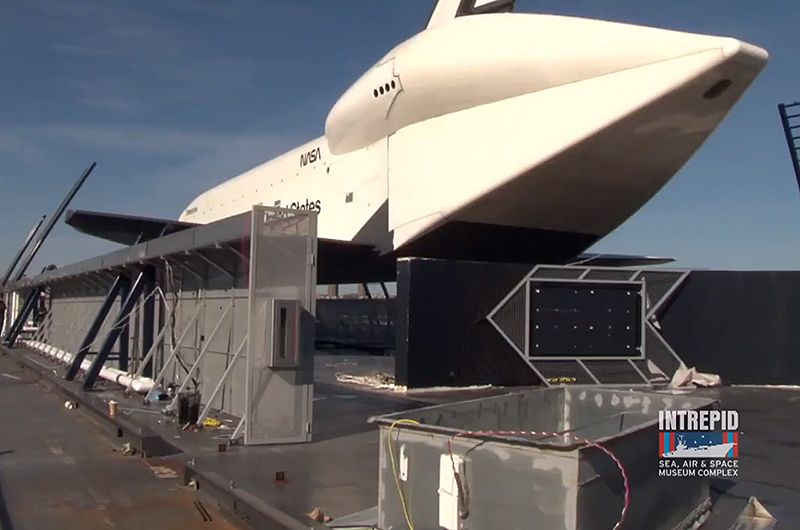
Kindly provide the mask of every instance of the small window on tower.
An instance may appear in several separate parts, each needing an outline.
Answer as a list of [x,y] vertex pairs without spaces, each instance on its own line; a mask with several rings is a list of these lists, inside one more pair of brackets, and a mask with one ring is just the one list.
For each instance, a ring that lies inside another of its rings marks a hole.
[[351,203],[353,200],[353,192],[348,192],[346,195],[346,203]]

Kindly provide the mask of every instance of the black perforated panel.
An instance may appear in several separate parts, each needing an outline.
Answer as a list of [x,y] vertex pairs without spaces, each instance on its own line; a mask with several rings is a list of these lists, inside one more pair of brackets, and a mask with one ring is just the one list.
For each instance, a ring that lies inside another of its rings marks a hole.
[[587,283],[532,280],[531,285],[530,342],[529,356],[536,358],[638,358],[642,356],[642,308],[641,285],[634,283]]

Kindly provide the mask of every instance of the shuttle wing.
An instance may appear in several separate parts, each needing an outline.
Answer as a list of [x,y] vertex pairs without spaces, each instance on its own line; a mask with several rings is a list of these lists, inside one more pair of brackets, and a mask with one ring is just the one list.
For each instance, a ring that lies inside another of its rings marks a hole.
[[109,241],[128,246],[137,244],[195,226],[195,224],[163,219],[142,217],[111,213],[78,210],[67,212],[65,222],[80,232]]
[[512,12],[516,0],[438,0],[435,5],[426,27],[426,30],[458,17],[463,16],[491,13]]
[[[318,238],[318,253],[320,261],[325,263],[325,267],[318,270],[318,283],[322,285],[332,283],[355,283],[384,281],[388,277],[394,277],[394,259],[383,259],[373,246],[344,241],[338,241]],[[197,226],[197,224],[165,219],[151,218],[101,212],[85,211],[67,211],[65,223],[82,233],[127,246],[131,246]]]
[[596,254],[586,253],[578,256],[571,261],[568,265],[580,265],[602,267],[633,267],[657,265],[667,264],[675,262],[675,258],[651,256],[626,255],[622,254]]
[[[66,212],[66,223],[82,233],[127,246],[130,246],[196,226],[197,224],[165,219],[152,218],[110,213],[79,210]],[[348,281],[356,283],[369,279],[376,274],[383,276],[387,274],[389,262],[379,259],[377,250],[373,246],[344,241],[335,241],[319,238],[318,245],[320,259],[324,258],[333,274],[338,278],[348,277]],[[573,259],[569,264],[578,265],[589,265],[601,267],[626,267],[656,265],[674,262],[674,258],[613,254],[581,254]],[[325,278],[318,278],[320,283],[324,283]]]

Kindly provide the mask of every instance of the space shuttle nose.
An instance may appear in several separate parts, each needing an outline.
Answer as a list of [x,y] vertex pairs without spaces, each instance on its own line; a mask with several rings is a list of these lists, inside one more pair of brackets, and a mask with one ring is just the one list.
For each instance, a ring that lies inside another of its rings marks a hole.
[[334,106],[326,121],[326,137],[332,154],[338,155],[362,148],[407,126],[441,116],[503,100],[667,62],[678,60],[665,76],[663,84],[681,83],[715,69],[721,61],[729,63],[724,75],[736,77],[738,72],[759,72],[766,64],[768,56],[765,50],[735,39],[604,21],[561,16],[519,14],[515,15],[487,15],[457,18],[420,34],[399,46],[356,81]]
[[557,55],[564,55],[563,59],[579,70],[585,70],[588,78],[688,56],[713,50],[721,53],[720,60],[733,58],[757,69],[762,69],[768,59],[768,53],[763,49],[732,38],[692,33],[656,28],[585,19],[561,19],[552,27],[561,26],[553,41],[559,43]]
[[734,59],[743,63],[750,64],[757,68],[763,68],[767,63],[769,59],[769,54],[765,49],[731,38],[727,38],[722,48],[723,53],[726,59]]

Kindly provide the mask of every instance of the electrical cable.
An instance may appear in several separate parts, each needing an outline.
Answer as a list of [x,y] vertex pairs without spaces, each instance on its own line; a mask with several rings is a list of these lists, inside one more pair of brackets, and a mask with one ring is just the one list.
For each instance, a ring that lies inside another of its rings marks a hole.
[[[456,469],[455,456],[453,449],[453,440],[466,436],[484,436],[488,435],[495,436],[529,436],[566,437],[598,449],[610,457],[620,471],[624,487],[624,501],[618,522],[610,530],[619,530],[623,523],[630,508],[630,487],[628,475],[622,463],[613,452],[599,444],[590,440],[567,433],[560,433],[536,431],[463,431],[448,438],[447,444],[457,490],[459,505],[459,513],[462,519],[466,518],[468,511],[466,489],[466,483]],[[418,421],[407,419],[400,419],[392,423],[388,431],[387,442],[394,477],[406,521],[408,525],[408,530],[414,529],[407,503],[400,484],[399,475],[397,471],[391,439],[392,432],[396,425],[403,423],[408,424],[419,425]]]
[[624,501],[619,520],[612,528],[612,530],[618,530],[624,522],[630,506],[630,490],[629,481],[626,470],[621,462],[614,453],[596,442],[567,433],[559,433],[535,431],[462,431],[448,439],[448,449],[458,490],[459,502],[460,509],[463,501],[463,494],[461,488],[461,482],[458,478],[452,445],[453,440],[460,437],[472,435],[480,435],[531,436],[560,437],[567,437],[596,448],[608,455],[614,462],[620,471],[623,480],[624,490]]
[[406,521],[408,525],[408,530],[414,530],[414,526],[411,519],[410,513],[408,509],[406,500],[400,482],[396,466],[391,438],[392,432],[396,425],[403,423],[410,424],[419,425],[418,421],[407,419],[400,419],[392,423],[389,429],[387,439],[387,444],[394,477],[396,485],[400,498],[402,507]]
[[[177,341],[175,332],[176,316],[177,309],[179,302],[179,296],[176,287],[175,279],[173,270],[169,261],[165,259],[164,261],[167,274],[167,280],[169,284],[170,293],[173,299],[173,308],[170,314],[170,333],[171,345],[175,345]],[[176,351],[175,359],[188,375],[189,372],[189,368],[185,363],[178,351]],[[191,380],[194,389],[198,388],[198,381],[192,375]]]

